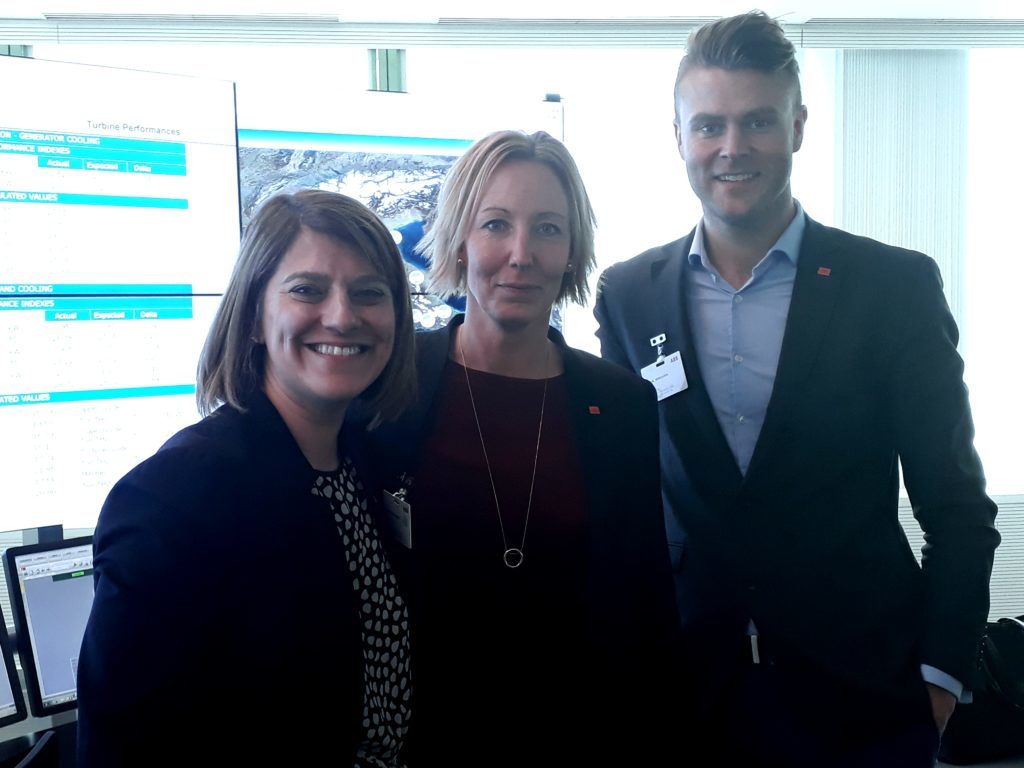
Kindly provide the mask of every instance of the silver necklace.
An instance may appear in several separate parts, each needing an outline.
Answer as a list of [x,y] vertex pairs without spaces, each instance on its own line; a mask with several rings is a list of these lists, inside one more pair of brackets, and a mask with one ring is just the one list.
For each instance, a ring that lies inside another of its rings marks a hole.
[[[532,503],[544,416],[548,378],[544,378],[542,400],[528,501],[521,539],[518,547],[509,547],[501,513],[499,500],[474,398],[460,334],[458,340],[460,356],[465,375],[472,409],[489,478],[498,518],[504,550],[503,559],[506,566],[511,569],[519,568],[525,558],[523,551]],[[544,369],[546,374],[551,346],[547,346]]]

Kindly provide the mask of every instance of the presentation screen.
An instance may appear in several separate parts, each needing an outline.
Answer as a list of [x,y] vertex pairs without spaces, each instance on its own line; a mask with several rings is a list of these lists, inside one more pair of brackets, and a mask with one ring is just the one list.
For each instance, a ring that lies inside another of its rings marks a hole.
[[75,539],[10,548],[4,554],[4,565],[14,616],[16,633],[31,711],[39,718],[77,707],[77,670],[79,653],[94,595],[92,559],[92,537],[80,537]]
[[77,529],[92,527],[106,493],[115,481],[175,431],[196,420],[195,371],[202,344],[237,255],[240,228],[234,86],[229,82],[0,56],[0,435],[0,469],[5,529],[58,524]]
[[390,229],[404,258],[412,297],[414,324],[419,329],[430,329],[447,323],[454,313],[464,309],[464,300],[436,296],[429,291],[427,279],[428,264],[416,248],[435,209],[439,190],[449,168],[472,143],[469,139],[382,135],[342,134],[271,130],[241,129],[239,133],[239,159],[243,222],[247,221],[262,201],[282,189],[318,188],[342,193],[359,200],[376,213]]

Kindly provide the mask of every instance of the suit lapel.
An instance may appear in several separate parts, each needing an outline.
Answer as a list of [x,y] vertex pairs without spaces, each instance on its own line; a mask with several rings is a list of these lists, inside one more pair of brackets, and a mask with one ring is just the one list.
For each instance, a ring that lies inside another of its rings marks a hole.
[[584,478],[588,517],[592,520],[601,517],[603,510],[600,486],[592,469],[601,466],[601,457],[614,454],[617,445],[608,445],[608,434],[603,430],[604,420],[589,411],[591,406],[607,411],[609,405],[604,402],[601,393],[594,391],[576,352],[566,345],[562,336],[555,329],[549,329],[549,337],[561,348],[570,416]]
[[748,479],[754,473],[765,455],[771,455],[771,445],[787,418],[787,413],[794,403],[799,405],[801,388],[812,368],[822,344],[826,338],[832,313],[843,282],[842,253],[825,228],[809,218],[801,247],[796,276],[774,383],[764,422],[747,474]]
[[[652,301],[645,308],[655,319],[650,328],[657,327],[659,321],[662,325],[660,332],[665,333],[667,337],[665,352],[670,353],[677,350],[681,353],[689,381],[691,361],[695,377],[699,375],[696,369],[696,357],[693,353],[693,341],[689,330],[685,305],[685,272],[688,252],[692,243],[693,234],[665,248],[663,258],[652,261],[650,279]],[[650,347],[649,362],[655,362],[656,348]]]
[[456,328],[464,321],[464,315],[459,314],[453,317],[447,326],[441,329],[416,333],[417,356],[418,398],[417,405],[424,411],[431,410],[447,360],[452,337]]
[[588,622],[603,628],[622,620],[608,596],[621,592],[622,574],[614,569],[593,567],[616,559],[607,553],[623,551],[621,520],[623,499],[632,496],[621,490],[630,483],[630,478],[622,476],[617,458],[624,447],[621,443],[623,425],[638,411],[633,404],[613,402],[622,389],[609,386],[595,370],[595,366],[585,354],[568,347],[559,332],[551,328],[548,335],[562,350],[565,384],[573,441],[577,449],[584,488],[586,541],[588,556],[586,587]]
[[[682,240],[679,248],[666,249],[666,258],[652,263],[651,272],[652,296],[657,297],[646,310],[667,319],[668,342],[664,352],[669,353],[679,349],[682,357],[688,385],[687,389],[662,401],[669,438],[676,443],[680,455],[687,455],[686,445],[703,445],[708,454],[705,458],[726,475],[713,478],[715,483],[726,483],[729,488],[738,487],[742,480],[737,463],[721,429],[699,368],[688,312],[686,284],[689,278],[687,273],[688,257],[694,233]],[[694,427],[699,432],[699,438],[694,440]],[[653,363],[655,350],[651,349],[650,359]]]
[[399,476],[388,480],[399,484],[390,491],[409,487],[418,469],[418,464],[423,455],[423,444],[431,434],[437,414],[434,404],[448,357],[451,335],[464,318],[457,314],[446,327],[429,331],[420,331],[415,334],[416,357],[417,395],[416,403],[403,414],[400,427],[385,424],[378,428],[376,441],[379,446],[388,453],[388,461]]

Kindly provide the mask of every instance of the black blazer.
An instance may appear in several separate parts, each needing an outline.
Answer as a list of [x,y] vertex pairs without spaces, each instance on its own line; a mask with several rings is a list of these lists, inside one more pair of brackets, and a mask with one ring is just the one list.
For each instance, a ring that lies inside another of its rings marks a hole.
[[[588,590],[589,648],[582,649],[592,666],[594,687],[603,703],[594,703],[593,737],[588,744],[573,745],[578,754],[604,755],[605,764],[613,764],[615,751],[628,747],[635,756],[661,752],[660,742],[678,723],[669,723],[677,625],[659,488],[656,394],[649,384],[594,356],[567,346],[560,333],[550,328],[549,335],[561,351],[573,425],[584,477],[589,555]],[[458,314],[446,328],[417,334],[418,402],[398,423],[377,428],[370,436],[385,474],[385,488],[393,491],[413,480],[411,499],[415,498],[415,475],[424,442],[428,438],[436,416],[435,399],[449,352],[452,330],[465,319]],[[412,609],[414,657],[415,653],[416,601],[413,593]],[[414,555],[417,505],[412,503]],[[637,728],[645,729],[638,739]]]
[[[244,413],[227,406],[174,436],[154,455],[117,482],[104,504],[94,538],[95,598],[79,660],[78,764],[81,768],[153,765],[315,765],[324,754],[338,765],[353,765],[363,705],[363,668],[357,601],[352,589],[342,544],[328,509],[311,491],[316,476],[272,404],[259,394]],[[361,436],[344,440],[344,455],[353,456]]]
[[[660,403],[663,491],[683,629],[742,632],[750,617],[767,639],[773,636],[811,661],[856,684],[902,696],[920,679],[919,664],[927,663],[970,685],[976,646],[988,614],[988,583],[998,535],[994,526],[995,506],[985,495],[982,467],[973,448],[973,429],[954,322],[943,296],[939,270],[930,258],[820,225],[808,218],[776,376],[763,427],[746,475],[742,476],[718,423],[698,367],[685,302],[686,265],[693,234],[609,268],[601,277],[595,311],[603,357],[636,371],[655,361],[649,338],[667,333],[666,353],[680,349],[689,387]],[[896,515],[900,462],[914,511],[928,541],[919,567]]]

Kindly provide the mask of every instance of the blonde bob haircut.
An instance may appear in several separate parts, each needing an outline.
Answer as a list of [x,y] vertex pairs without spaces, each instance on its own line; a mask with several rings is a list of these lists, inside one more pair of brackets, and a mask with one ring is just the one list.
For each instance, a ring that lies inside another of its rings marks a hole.
[[313,189],[289,193],[279,193],[265,200],[247,226],[230,280],[202,350],[197,373],[197,404],[204,417],[225,403],[243,411],[253,394],[263,389],[266,347],[255,340],[260,334],[263,296],[269,280],[302,230],[314,231],[356,250],[384,278],[391,292],[395,317],[395,333],[392,354],[382,373],[358,398],[371,424],[393,419],[415,399],[414,330],[406,272],[394,238],[379,218],[362,203],[339,193]]
[[589,293],[588,278],[595,268],[594,235],[595,218],[587,192],[575,162],[563,144],[543,131],[530,134],[518,131],[507,130],[492,133],[474,143],[450,168],[441,188],[433,222],[418,245],[418,250],[431,261],[430,276],[431,289],[442,296],[462,295],[466,294],[466,274],[459,262],[484,190],[498,168],[507,161],[537,161],[549,168],[560,182],[568,201],[571,269],[565,275],[555,303],[562,304],[568,299],[585,306]]

